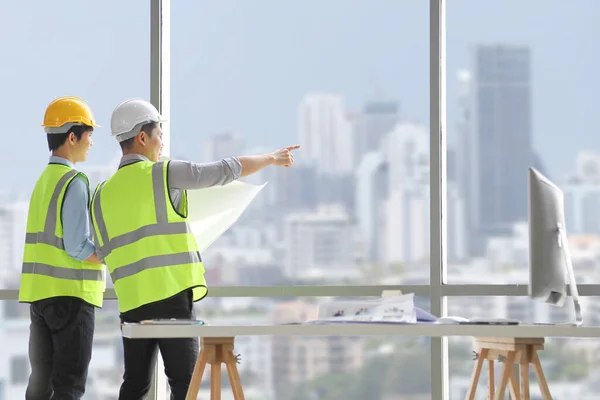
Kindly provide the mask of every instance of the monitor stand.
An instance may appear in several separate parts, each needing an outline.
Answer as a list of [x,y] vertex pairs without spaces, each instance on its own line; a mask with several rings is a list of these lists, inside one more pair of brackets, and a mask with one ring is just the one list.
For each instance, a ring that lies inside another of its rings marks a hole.
[[557,235],[558,245],[562,248],[565,261],[566,269],[567,269],[566,274],[574,307],[576,320],[574,324],[580,327],[583,323],[583,319],[581,307],[579,300],[579,295],[577,285],[575,279],[571,256],[567,238],[566,231],[563,225],[559,223],[557,228]]

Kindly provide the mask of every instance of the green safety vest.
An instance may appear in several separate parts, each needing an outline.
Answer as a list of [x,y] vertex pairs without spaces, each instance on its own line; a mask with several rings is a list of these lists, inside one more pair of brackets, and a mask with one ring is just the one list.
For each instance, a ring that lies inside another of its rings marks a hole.
[[62,211],[63,201],[68,185],[76,176],[80,176],[89,184],[86,175],[68,166],[60,164],[49,164],[36,183],[31,198],[29,206],[19,297],[19,302],[33,302],[48,298],[63,296],[77,297],[97,307],[102,307],[105,284],[104,265],[77,260],[69,255],[64,248],[63,238]]
[[109,179],[100,185],[92,197],[91,210],[93,228],[99,254],[106,264],[115,288],[120,312],[126,312],[147,304],[169,298],[187,289],[193,288],[193,298],[195,302],[206,296],[207,292],[204,270],[196,241],[187,222],[187,192],[183,190],[181,207],[177,210],[171,201],[167,181],[168,163],[140,161],[122,167]]

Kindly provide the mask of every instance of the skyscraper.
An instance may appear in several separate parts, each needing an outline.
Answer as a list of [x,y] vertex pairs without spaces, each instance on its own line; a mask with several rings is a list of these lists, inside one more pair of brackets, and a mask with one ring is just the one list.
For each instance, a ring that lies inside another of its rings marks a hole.
[[469,195],[467,200],[472,230],[470,235],[474,246],[475,253],[481,253],[489,237],[510,234],[514,222],[527,221],[527,170],[536,163],[532,145],[530,48],[524,46],[506,45],[480,45],[474,49],[474,71],[472,91],[473,106],[472,133],[469,137],[474,142],[464,144],[470,153],[465,158],[471,162],[468,179]]
[[361,113],[354,119],[353,124],[354,156],[357,161],[357,164],[361,162],[361,158],[366,154],[370,152],[379,150],[384,137],[393,130],[400,119],[399,114],[399,104],[394,101],[381,101],[370,101],[365,104]]
[[382,242],[385,237],[384,232],[386,214],[382,208],[388,196],[389,179],[388,174],[388,163],[384,158],[381,151],[373,151],[364,155],[356,171],[356,192],[355,196],[356,212],[360,233],[363,237],[366,243],[366,256],[369,261],[382,261],[384,246],[382,246]]
[[337,94],[321,93],[312,93],[306,95],[299,104],[298,117],[298,131],[302,152],[297,155],[301,164],[309,164],[315,166],[319,175],[337,175],[351,172],[354,166],[353,153],[353,145],[351,133],[351,126],[346,117],[346,112],[343,98]]
[[406,262],[417,262],[425,260],[429,255],[429,141],[427,129],[423,126],[412,123],[398,123],[393,131],[387,135],[382,144],[382,154],[388,165],[388,197],[384,205],[386,220],[384,229],[385,235],[385,261],[389,263]]

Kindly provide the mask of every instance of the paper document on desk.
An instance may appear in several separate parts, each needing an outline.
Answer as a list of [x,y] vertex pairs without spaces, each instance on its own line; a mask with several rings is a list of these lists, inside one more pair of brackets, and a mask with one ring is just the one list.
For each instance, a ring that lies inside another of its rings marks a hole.
[[226,185],[188,191],[188,220],[193,233],[196,238],[200,253],[205,250],[235,223],[249,205],[266,184],[260,185],[254,185],[238,181]]
[[414,304],[414,294],[406,294],[404,295],[380,298],[371,300],[341,301],[326,302],[319,305],[318,321],[339,322],[379,322],[402,323],[417,323],[417,313]]

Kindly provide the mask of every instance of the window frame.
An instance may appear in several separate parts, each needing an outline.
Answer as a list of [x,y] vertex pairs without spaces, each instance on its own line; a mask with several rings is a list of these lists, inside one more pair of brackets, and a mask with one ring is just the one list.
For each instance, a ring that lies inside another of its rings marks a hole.
[[[383,290],[397,290],[429,298],[433,315],[447,316],[447,297],[482,296],[502,297],[528,296],[527,284],[447,284],[446,174],[446,6],[443,0],[429,0],[430,6],[429,30],[430,34],[430,201],[430,281],[428,285],[314,286],[240,286],[211,288],[208,297],[317,297],[340,296],[380,296]],[[167,120],[170,116],[170,0],[151,0],[150,33],[151,56],[150,75],[151,101]],[[432,399],[449,400],[448,338],[430,338]],[[163,372],[162,362],[159,356],[149,398],[155,400],[167,400],[167,382]],[[578,286],[580,296],[593,296],[600,294],[600,284],[582,284]],[[163,153],[168,156],[170,152],[170,125],[168,121],[163,124]],[[18,289],[0,289],[0,300],[18,300]],[[104,297],[108,300],[116,300],[114,289],[107,289]]]

